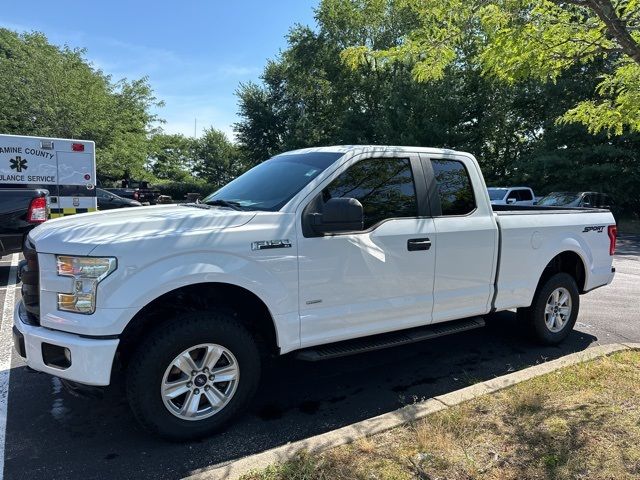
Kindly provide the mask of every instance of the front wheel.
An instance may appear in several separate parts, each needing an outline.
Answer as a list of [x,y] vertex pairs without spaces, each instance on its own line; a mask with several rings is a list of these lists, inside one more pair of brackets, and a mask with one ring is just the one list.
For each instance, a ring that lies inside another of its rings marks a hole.
[[580,298],[576,283],[573,277],[565,273],[557,273],[546,280],[536,292],[531,307],[518,309],[519,318],[529,323],[532,331],[539,342],[548,345],[554,345],[560,343],[569,335],[575,324],[578,315]]
[[248,405],[258,385],[260,374],[260,358],[255,341],[250,333],[231,315],[222,311],[209,311],[181,315],[154,331],[138,348],[129,363],[126,384],[128,400],[134,415],[143,426],[152,432],[171,440],[189,440],[207,436],[223,428]]

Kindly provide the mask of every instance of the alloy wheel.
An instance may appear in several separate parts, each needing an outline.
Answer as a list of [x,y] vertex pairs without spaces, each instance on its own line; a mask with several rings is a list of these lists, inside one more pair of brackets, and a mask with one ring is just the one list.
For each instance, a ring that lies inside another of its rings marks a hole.
[[545,323],[549,331],[556,333],[562,330],[569,320],[571,315],[572,303],[571,296],[568,290],[563,287],[559,287],[550,294],[545,306]]
[[212,416],[220,411],[229,403],[237,388],[240,372],[237,360],[231,351],[221,345],[209,343],[197,345],[185,350],[175,357],[165,371],[161,386],[161,395],[165,406],[172,414],[181,419],[192,421],[202,420]]

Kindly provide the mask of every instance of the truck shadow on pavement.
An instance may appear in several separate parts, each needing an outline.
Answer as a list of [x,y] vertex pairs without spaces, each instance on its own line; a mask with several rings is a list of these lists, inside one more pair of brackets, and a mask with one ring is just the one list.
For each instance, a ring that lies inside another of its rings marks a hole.
[[62,390],[59,380],[18,367],[11,374],[5,467],[5,479],[32,478],[176,478],[186,476],[195,470],[212,466],[340,427],[396,409],[406,404],[452,391],[485,380],[585,349],[597,339],[592,335],[576,331],[559,347],[541,347],[531,343],[521,331],[512,312],[504,312],[495,316],[486,328],[407,346],[316,363],[299,362],[292,356],[283,356],[268,365],[252,409],[224,432],[202,441],[180,444],[168,443],[148,435],[138,427],[128,409],[121,383],[109,388],[102,399],[75,398]]
[[9,279],[10,265],[0,265],[0,288],[7,287]]

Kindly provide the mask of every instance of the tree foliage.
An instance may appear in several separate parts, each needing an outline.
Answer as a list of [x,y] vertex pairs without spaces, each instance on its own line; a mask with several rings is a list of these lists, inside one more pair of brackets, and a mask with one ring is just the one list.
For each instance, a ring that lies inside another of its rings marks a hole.
[[178,134],[172,134],[158,133],[150,137],[146,168],[158,179],[174,180],[178,181],[183,180],[188,180],[192,177],[192,173],[194,166],[196,157],[197,141],[191,138]]
[[150,110],[159,104],[145,78],[131,81],[123,80],[115,82],[110,77],[94,67],[85,59],[83,50],[54,46],[40,33],[19,34],[0,27],[0,132],[17,134],[94,140],[96,144],[98,168],[102,175],[110,177],[141,176],[145,174],[144,166],[147,155],[147,135],[152,132],[158,119]]
[[411,11],[417,19],[417,25],[407,30],[399,43],[390,47],[380,47],[366,41],[347,48],[341,55],[351,67],[373,62],[383,66],[389,63],[411,63],[414,78],[418,81],[442,80],[448,67],[459,59],[459,53],[472,36],[478,48],[474,58],[485,74],[512,84],[522,80],[555,81],[568,71],[580,74],[574,67],[592,64],[597,59],[612,67],[598,72],[600,82],[595,88],[597,97],[575,103],[560,118],[560,122],[577,122],[585,124],[592,133],[605,132],[621,135],[625,128],[640,133],[640,2],[635,0],[361,0],[346,2],[362,13],[382,5]]
[[640,134],[640,80],[638,48],[638,0],[428,0],[322,0],[316,11],[317,29],[297,25],[290,30],[287,49],[265,66],[261,82],[241,84],[238,91],[240,121],[235,125],[237,144],[212,127],[197,139],[163,133],[158,127],[159,119],[152,113],[161,103],[156,99],[146,79],[116,81],[86,61],[85,51],[51,45],[40,33],[19,34],[0,28],[0,133],[91,139],[96,142],[99,177],[114,180],[127,177],[156,179],[183,198],[185,191],[213,191],[252,165],[285,150],[331,144],[431,145],[470,151],[478,157],[489,184],[526,183],[542,194],[554,190],[600,190],[611,194],[628,211],[640,212]]
[[[170,134],[158,133],[150,137],[147,169],[158,179],[174,182],[182,182],[191,186],[192,190],[200,192],[204,189],[210,192],[222,186],[243,172],[246,168],[241,156],[239,148],[227,138],[224,132],[208,127],[200,138],[192,138],[179,134]],[[172,186],[173,190],[182,190]],[[164,185],[169,182],[159,182]]]
[[211,187],[213,191],[223,186],[240,174],[246,169],[236,145],[232,143],[222,131],[211,128],[207,128],[196,143],[196,155],[195,164],[193,169],[196,175],[207,182]]
[[[479,158],[488,184],[507,185],[514,182],[530,184],[540,194],[555,190],[602,190],[611,194],[628,210],[640,211],[640,200],[634,192],[640,185],[640,140],[638,135],[626,134],[610,138],[604,133],[592,135],[580,124],[555,121],[576,106],[589,102],[599,103],[603,101],[595,91],[603,73],[615,73],[619,57],[593,57],[590,61],[566,66],[554,76],[551,82],[539,75],[514,75],[509,81],[487,73],[481,57],[486,50],[485,39],[478,25],[457,30],[455,48],[413,56],[404,49],[410,37],[414,39],[416,49],[423,19],[408,0],[322,0],[316,12],[317,29],[295,26],[288,35],[288,47],[265,67],[261,84],[242,84],[238,91],[241,121],[236,125],[240,147],[251,162],[258,162],[282,151],[319,145],[342,144],[376,144],[437,146],[469,151]],[[458,9],[443,10],[442,15],[470,17],[462,6]],[[437,75],[430,70],[428,82],[415,75],[423,69],[435,69],[434,63],[440,65]],[[345,62],[354,51],[362,55],[353,63]]]

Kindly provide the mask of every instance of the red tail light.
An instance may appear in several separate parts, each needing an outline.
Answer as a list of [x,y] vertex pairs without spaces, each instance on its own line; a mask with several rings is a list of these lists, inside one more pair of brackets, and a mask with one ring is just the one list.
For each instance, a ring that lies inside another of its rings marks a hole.
[[615,253],[616,248],[617,232],[617,225],[609,225],[608,228],[608,234],[610,241],[610,245],[609,252],[612,257]]
[[72,146],[72,151],[77,152],[83,152],[85,148],[84,144],[78,143],[73,143]]
[[137,199],[138,201],[140,196],[139,191],[135,190],[137,191],[134,191],[133,195],[133,199],[137,201]]
[[30,204],[27,214],[27,222],[32,223],[41,223],[47,220],[48,212],[47,206],[47,202],[45,197],[39,197],[33,199]]

